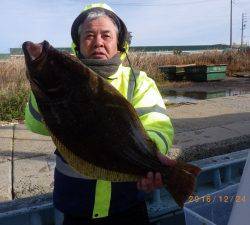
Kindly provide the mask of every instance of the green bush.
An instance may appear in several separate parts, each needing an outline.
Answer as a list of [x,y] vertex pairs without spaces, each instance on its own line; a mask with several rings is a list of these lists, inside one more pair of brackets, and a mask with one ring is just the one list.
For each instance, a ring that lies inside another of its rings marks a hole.
[[13,93],[13,92],[4,93],[0,93],[0,121],[4,121],[23,120],[24,118],[24,109],[26,105],[28,98],[29,92],[28,90],[24,88],[20,88],[17,92]]

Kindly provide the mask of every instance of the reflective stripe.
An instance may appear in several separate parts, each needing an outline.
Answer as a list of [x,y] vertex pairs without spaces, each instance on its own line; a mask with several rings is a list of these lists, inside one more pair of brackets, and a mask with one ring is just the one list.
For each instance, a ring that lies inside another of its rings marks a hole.
[[43,119],[40,113],[35,110],[31,102],[31,96],[29,99],[29,104],[28,102],[29,108],[29,110],[32,116],[38,121],[42,122]]
[[56,169],[61,173],[66,176],[67,176],[75,178],[88,179],[90,178],[86,177],[83,176],[79,173],[69,166],[70,165],[64,162],[63,161],[60,156],[56,155]]
[[[99,180],[97,180],[96,184],[95,197],[95,201],[94,205],[93,214],[92,213],[93,218],[99,218],[108,216],[110,204],[111,196],[111,182],[107,181]],[[56,170],[63,174],[70,177],[84,179],[90,179],[87,177],[85,177],[80,174],[71,168],[67,163],[63,162],[63,161],[60,156],[56,155]]]
[[161,132],[153,130],[146,130],[148,131],[156,133],[162,140],[166,146],[167,150],[168,148],[168,143],[166,139],[161,133]]
[[111,196],[111,182],[102,180],[97,180],[96,185],[95,196],[95,200],[93,212],[92,218],[99,218],[108,216],[109,212]]
[[[130,71],[128,85],[127,95],[127,99],[130,103],[132,101],[134,94],[134,90],[136,82],[137,79],[140,73],[140,71],[133,70],[134,72],[134,76],[132,70],[132,68]],[[135,76],[135,80],[134,78]]]
[[166,109],[161,107],[158,105],[153,105],[155,106],[148,107],[144,107],[136,108],[136,111],[139,116],[140,116],[153,112],[157,112],[162,114],[167,115]]

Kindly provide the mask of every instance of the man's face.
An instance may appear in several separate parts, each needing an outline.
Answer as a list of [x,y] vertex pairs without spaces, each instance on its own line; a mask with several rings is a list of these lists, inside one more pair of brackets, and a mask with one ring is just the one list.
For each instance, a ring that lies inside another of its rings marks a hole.
[[96,19],[90,21],[86,21],[83,23],[82,32],[80,36],[80,50],[84,57],[90,59],[109,59],[113,57],[118,52],[117,45],[117,37],[116,28],[110,18],[106,16],[103,16]]

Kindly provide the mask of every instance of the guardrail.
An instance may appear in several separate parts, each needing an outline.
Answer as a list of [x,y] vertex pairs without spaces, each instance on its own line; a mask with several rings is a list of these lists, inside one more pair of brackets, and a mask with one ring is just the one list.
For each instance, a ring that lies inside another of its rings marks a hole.
[[[202,168],[202,171],[198,178],[196,189],[194,196],[203,196],[225,187],[239,182],[244,168],[248,153],[250,149],[247,149],[227,154],[190,162]],[[18,224],[27,225],[60,225],[63,219],[62,214],[53,207],[51,194],[43,195],[25,199],[20,199],[4,203],[0,203],[0,225],[20,225]],[[151,222],[155,222],[157,224],[176,224],[180,225],[185,224],[185,221],[182,209],[181,210],[164,187],[155,191],[151,194],[147,196],[147,202],[149,217]]]

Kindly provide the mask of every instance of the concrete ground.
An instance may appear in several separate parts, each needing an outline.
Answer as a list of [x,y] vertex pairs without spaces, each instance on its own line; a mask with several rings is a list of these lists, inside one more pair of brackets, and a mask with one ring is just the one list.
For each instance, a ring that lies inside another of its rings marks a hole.
[[243,95],[233,96],[198,101],[197,103],[168,108],[167,111],[169,115],[172,119],[175,130],[175,138],[174,145],[169,154],[171,157],[183,159],[186,161],[196,160],[208,157],[236,151],[242,149],[249,148],[250,144],[250,94]]
[[190,82],[186,81],[182,82],[178,81],[179,82],[172,82],[162,83],[158,84],[158,86],[161,90],[161,91],[165,89],[174,91],[179,92],[205,92],[207,93],[225,91],[231,92],[232,96],[235,92],[235,94],[243,93],[241,94],[249,94],[250,92],[250,72],[245,72],[241,73],[237,73],[237,74],[241,74],[242,77],[237,77],[236,74],[232,77],[226,77],[226,79],[222,81],[200,82]]
[[[172,119],[175,130],[175,136],[174,145],[169,153],[170,157],[183,159],[189,161],[239,150],[250,147],[250,94],[236,96],[219,98],[207,100],[199,101],[197,103],[171,107],[166,110]],[[11,124],[0,127],[0,202],[19,198],[23,198],[51,192],[53,188],[53,172],[55,164],[54,162],[55,158],[53,153],[55,148],[50,138],[29,132],[23,124]]]

